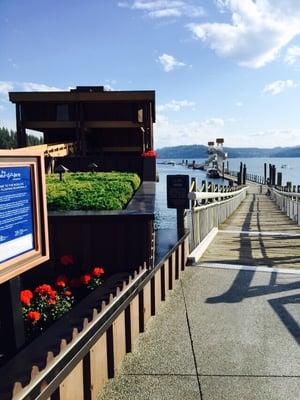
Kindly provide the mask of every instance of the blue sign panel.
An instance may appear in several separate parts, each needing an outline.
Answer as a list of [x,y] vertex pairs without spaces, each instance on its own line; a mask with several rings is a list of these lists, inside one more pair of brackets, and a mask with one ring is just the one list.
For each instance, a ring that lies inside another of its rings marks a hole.
[[32,194],[31,169],[28,165],[23,167],[0,167],[0,263],[8,260],[34,249],[34,231]]

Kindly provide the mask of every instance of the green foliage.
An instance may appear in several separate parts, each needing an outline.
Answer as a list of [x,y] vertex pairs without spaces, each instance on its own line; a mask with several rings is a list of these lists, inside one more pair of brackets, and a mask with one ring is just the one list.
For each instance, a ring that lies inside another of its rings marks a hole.
[[120,210],[124,208],[140,185],[140,178],[134,173],[88,173],[67,173],[63,174],[63,179],[61,182],[58,174],[47,175],[47,197],[48,209],[53,211],[62,210]]
[[3,127],[1,128],[0,129],[0,148],[3,149],[7,149],[16,147],[17,142],[16,141],[16,133],[13,131],[12,130],[10,131],[7,129]]
[[[5,149],[16,148],[17,146],[17,138],[16,134],[17,133],[12,130],[9,131],[7,128],[2,127],[2,129],[0,126],[0,149]],[[30,146],[38,145],[43,143],[43,139],[30,134],[28,135],[27,136],[27,145]]]

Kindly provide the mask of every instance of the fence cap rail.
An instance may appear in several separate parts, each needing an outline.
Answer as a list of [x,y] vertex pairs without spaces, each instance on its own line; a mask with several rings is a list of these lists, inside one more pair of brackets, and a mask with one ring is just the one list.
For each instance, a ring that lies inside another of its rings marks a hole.
[[279,195],[285,196],[288,197],[300,198],[300,193],[296,192],[287,192],[283,190],[278,189],[273,187],[271,190],[275,193]]
[[221,198],[234,197],[247,190],[249,186],[247,186],[240,188],[240,189],[229,192],[190,192],[188,195],[189,200],[198,201],[196,200],[214,199]]

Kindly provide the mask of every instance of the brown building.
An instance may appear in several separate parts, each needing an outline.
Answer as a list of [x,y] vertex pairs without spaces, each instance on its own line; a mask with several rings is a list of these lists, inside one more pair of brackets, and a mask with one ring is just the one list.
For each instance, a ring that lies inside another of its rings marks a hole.
[[142,153],[153,149],[153,124],[155,120],[155,91],[105,91],[102,86],[80,86],[67,92],[9,92],[10,101],[16,104],[16,114],[18,147],[26,147],[26,129],[32,129],[43,133],[44,144],[65,143],[76,143],[76,154],[63,159],[63,164],[72,170],[86,170],[88,165],[93,161],[98,165],[100,170],[113,170],[136,171],[143,177],[143,165]]

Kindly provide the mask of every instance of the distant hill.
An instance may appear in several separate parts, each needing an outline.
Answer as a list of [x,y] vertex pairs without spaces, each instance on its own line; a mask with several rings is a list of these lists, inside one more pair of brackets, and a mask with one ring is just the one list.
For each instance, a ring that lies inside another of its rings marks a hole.
[[[270,157],[300,157],[300,145],[295,147],[290,147],[282,148],[284,147],[266,148],[236,148],[224,147],[225,150],[230,158],[247,158]],[[180,145],[182,146],[166,147],[157,150],[158,158],[167,159],[179,158],[184,159],[192,159],[207,158],[207,146],[201,145]]]

